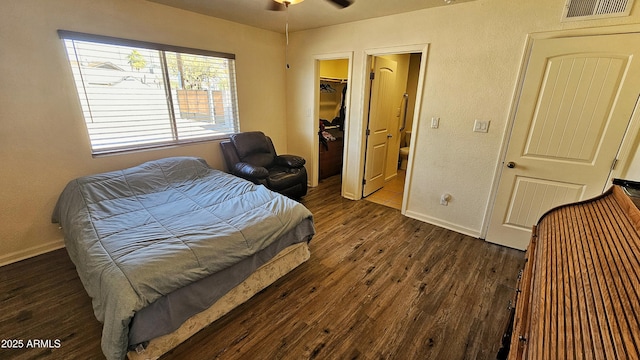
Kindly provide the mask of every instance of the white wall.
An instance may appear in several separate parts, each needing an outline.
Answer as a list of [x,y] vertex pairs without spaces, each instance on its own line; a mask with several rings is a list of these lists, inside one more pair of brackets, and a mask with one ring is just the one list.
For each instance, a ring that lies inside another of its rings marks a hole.
[[[291,69],[284,71],[284,35],[175,9],[142,0],[5,0],[0,3],[0,217],[0,265],[62,246],[62,233],[49,220],[58,195],[68,181],[78,176],[135,165],[147,160],[174,155],[203,156],[213,167],[222,168],[223,164],[217,142],[96,158],[92,157],[70,71],[56,30],[61,29],[220,51],[236,54],[239,109],[242,130],[263,130],[271,135],[278,151],[303,155],[311,162],[307,169],[316,170],[317,131],[314,118],[315,57],[330,58],[329,54],[352,54],[349,138],[345,179],[347,194],[357,196],[361,177],[363,136],[363,90],[366,54],[393,47],[429,45],[427,75],[423,92],[424,101],[415,123],[417,143],[407,214],[471,234],[480,232],[501,145],[527,33],[560,29],[638,23],[640,18],[637,2],[630,18],[560,24],[559,19],[564,1],[550,0],[533,1],[483,0],[290,34]],[[473,118],[492,120],[489,134],[471,133]],[[454,195],[449,207],[438,206],[439,196],[444,190]],[[441,129],[431,130],[427,124],[432,116],[441,116]]]
[[0,142],[0,220],[0,265],[14,261],[62,246],[62,233],[49,220],[59,193],[68,181],[79,176],[132,166],[148,160],[169,156],[191,155],[204,157],[212,167],[224,168],[218,142],[214,142],[96,158],[92,157],[75,88],[63,45],[56,32],[60,29],[232,53],[236,54],[237,85],[241,130],[262,130],[271,135],[278,152],[286,152],[284,44],[283,35],[188,12],[141,0],[3,0],[0,4]]
[[[535,32],[640,23],[640,3],[636,3],[631,17],[589,21],[561,23],[560,18],[565,1],[556,0],[479,0],[458,4],[324,28],[291,33],[289,51],[291,68],[287,73],[287,110],[289,122],[288,150],[310,158],[315,130],[311,109],[313,105],[313,57],[334,53],[353,53],[347,149],[347,162],[343,176],[345,195],[359,198],[361,190],[364,138],[363,115],[366,53],[386,52],[390,48],[429,45],[422,106],[413,125],[415,156],[408,183],[409,195],[405,213],[410,216],[474,236],[480,236],[503,143],[527,34]],[[474,119],[491,120],[489,132],[485,134],[472,132]],[[452,200],[447,207],[439,205],[440,195],[446,192],[452,194]],[[430,129],[430,118],[440,117],[440,129]]]

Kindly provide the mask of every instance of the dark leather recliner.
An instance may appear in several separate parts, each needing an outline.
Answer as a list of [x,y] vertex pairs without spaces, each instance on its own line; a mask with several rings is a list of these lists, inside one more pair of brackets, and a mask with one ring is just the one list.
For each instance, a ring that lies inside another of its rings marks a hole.
[[306,161],[301,157],[293,155],[277,155],[271,139],[262,132],[255,131],[232,134],[229,140],[220,143],[226,163],[230,173],[258,184],[262,184],[274,191],[295,199],[302,198],[307,192],[307,173],[304,165]]

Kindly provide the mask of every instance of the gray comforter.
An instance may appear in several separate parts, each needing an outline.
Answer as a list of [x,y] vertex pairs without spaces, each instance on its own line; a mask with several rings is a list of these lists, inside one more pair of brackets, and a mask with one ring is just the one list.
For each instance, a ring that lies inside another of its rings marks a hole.
[[150,162],[128,169],[79,178],[70,182],[61,194],[51,220],[60,223],[64,231],[66,248],[92,301],[95,315],[103,324],[102,349],[108,359],[123,359],[126,354],[129,323],[134,313],[165,294],[218,271],[264,248],[312,214],[303,205],[260,186],[208,167],[204,160],[196,158],[168,158]]

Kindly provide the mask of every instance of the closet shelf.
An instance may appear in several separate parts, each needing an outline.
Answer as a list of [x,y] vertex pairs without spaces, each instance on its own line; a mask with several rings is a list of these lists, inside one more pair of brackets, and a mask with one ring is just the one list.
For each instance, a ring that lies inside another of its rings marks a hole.
[[320,81],[330,82],[341,83],[347,83],[349,79],[343,78],[324,77],[320,77]]

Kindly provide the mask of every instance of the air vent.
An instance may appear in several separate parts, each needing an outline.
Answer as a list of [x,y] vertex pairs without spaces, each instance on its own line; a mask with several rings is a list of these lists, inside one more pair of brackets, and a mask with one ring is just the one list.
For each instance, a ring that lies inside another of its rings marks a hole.
[[562,21],[584,20],[614,17],[628,16],[631,10],[634,0],[567,0],[566,6],[563,14]]

